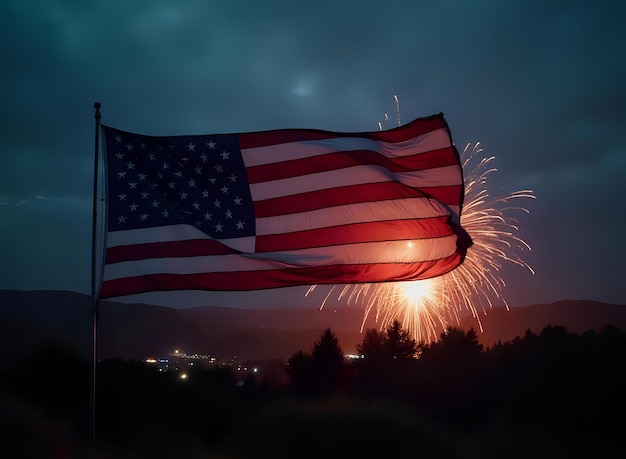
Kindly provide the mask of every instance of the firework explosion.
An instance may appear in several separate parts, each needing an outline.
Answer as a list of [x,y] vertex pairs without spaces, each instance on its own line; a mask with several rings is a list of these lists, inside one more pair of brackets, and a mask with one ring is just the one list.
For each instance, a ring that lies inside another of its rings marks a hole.
[[[492,307],[496,299],[508,306],[502,294],[505,284],[499,272],[505,263],[512,263],[524,267],[534,274],[532,269],[519,254],[530,249],[529,245],[516,234],[518,221],[511,215],[516,212],[528,212],[526,208],[510,205],[521,199],[535,199],[531,190],[516,191],[503,197],[492,197],[488,195],[487,182],[488,176],[497,170],[490,166],[495,157],[484,157],[480,143],[468,144],[460,157],[465,174],[465,200],[460,223],[472,238],[474,244],[469,248],[464,262],[451,272],[436,278],[416,281],[373,284],[358,284],[332,287],[321,304],[321,309],[333,293],[339,288],[338,300],[346,299],[347,304],[363,304],[364,315],[361,327],[362,332],[368,319],[374,319],[382,331],[396,319],[413,335],[415,341],[428,343],[437,340],[441,332],[448,326],[460,323],[461,315],[469,312],[476,320],[482,333],[479,309],[483,312]],[[317,286],[312,286],[307,293],[308,296]]]

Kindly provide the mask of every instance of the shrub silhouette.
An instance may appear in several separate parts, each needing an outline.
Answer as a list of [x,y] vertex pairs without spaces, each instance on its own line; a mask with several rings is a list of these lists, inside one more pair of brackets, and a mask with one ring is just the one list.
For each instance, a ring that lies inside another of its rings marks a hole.
[[440,336],[440,340],[424,347],[421,356],[422,361],[430,364],[447,365],[463,362],[474,357],[483,352],[483,345],[479,343],[478,337],[476,331],[472,328],[466,332],[455,327],[448,327]]

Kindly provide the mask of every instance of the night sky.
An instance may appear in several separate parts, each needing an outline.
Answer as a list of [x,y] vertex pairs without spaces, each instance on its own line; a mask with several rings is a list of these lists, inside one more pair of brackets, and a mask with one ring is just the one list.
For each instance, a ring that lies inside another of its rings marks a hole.
[[[213,134],[288,128],[307,128],[361,132],[394,127],[397,123],[394,95],[398,95],[402,122],[444,112],[458,150],[479,141],[499,172],[490,176],[489,190],[492,195],[504,195],[522,189],[532,189],[537,199],[519,202],[531,212],[519,215],[519,234],[533,249],[522,255],[537,274],[512,264],[500,273],[508,285],[502,292],[512,307],[575,298],[626,304],[623,192],[626,173],[626,53],[626,3],[622,1],[516,1],[367,2],[359,1],[273,2],[32,0],[6,0],[0,3],[0,47],[2,59],[0,94],[0,288],[27,290],[52,289],[90,293],[90,271],[94,137],[94,101],[102,102],[102,122],[115,128],[151,135]],[[212,295],[207,303],[234,306],[315,306],[323,299],[323,292],[304,299],[302,288],[257,293]]]

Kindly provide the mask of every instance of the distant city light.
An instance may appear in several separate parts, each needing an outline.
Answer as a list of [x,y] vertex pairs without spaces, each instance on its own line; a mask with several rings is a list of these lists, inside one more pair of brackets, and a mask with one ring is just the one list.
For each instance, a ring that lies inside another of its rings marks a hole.
[[352,359],[352,360],[356,359],[360,359],[364,358],[364,356],[360,354],[347,354],[344,356],[348,359]]

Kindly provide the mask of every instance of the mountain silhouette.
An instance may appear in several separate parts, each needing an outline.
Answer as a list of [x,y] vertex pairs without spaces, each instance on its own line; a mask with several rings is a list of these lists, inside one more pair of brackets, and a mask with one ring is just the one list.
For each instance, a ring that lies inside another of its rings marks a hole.
[[[280,358],[284,360],[301,349],[307,353],[324,330],[329,327],[335,333],[344,352],[355,353],[357,344],[362,343],[363,335],[360,331],[364,312],[362,308],[353,306],[318,309],[242,309],[210,306],[186,309],[179,309],[141,304],[132,305],[103,301],[98,305],[97,336],[97,358],[120,357],[130,359],[165,356],[177,347],[188,353],[208,354],[219,359],[231,359],[235,357],[239,360]],[[15,361],[37,348],[51,342],[64,343],[86,357],[91,356],[93,320],[89,295],[65,291],[30,291],[0,290],[0,358],[5,362]],[[476,317],[467,316],[450,325],[466,330],[473,328],[477,331],[481,343],[488,346],[524,335],[526,329],[538,334],[548,325],[563,326],[572,333],[583,333],[589,330],[600,330],[608,324],[626,331],[626,305],[617,305],[585,300],[564,300],[553,303],[511,308],[494,307]],[[365,329],[377,327],[376,323],[370,320],[365,325]]]

